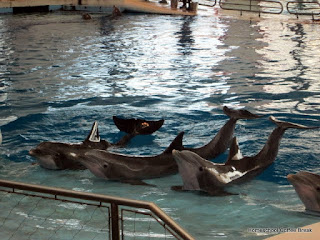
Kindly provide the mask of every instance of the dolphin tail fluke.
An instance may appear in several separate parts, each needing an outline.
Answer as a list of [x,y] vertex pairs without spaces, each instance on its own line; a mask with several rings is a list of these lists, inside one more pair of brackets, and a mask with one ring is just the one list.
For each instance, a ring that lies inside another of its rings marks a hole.
[[229,154],[228,159],[226,163],[227,165],[228,163],[229,162],[235,160],[239,160],[243,158],[243,154],[242,156],[237,140],[237,139],[238,138],[234,137],[230,146]]
[[113,117],[113,121],[120,131],[135,135],[146,135],[151,134],[160,129],[164,122],[164,120],[163,119],[156,121],[149,121],[142,119],[133,119],[135,118],[128,119],[124,119],[114,116]]
[[173,150],[181,150],[179,151],[183,150],[183,146],[182,143],[184,132],[180,132],[172,142],[169,146],[164,152],[165,153],[172,153]]
[[289,122],[281,121],[277,119],[274,116],[270,116],[269,119],[279,127],[280,127],[284,129],[292,128],[299,129],[316,129],[320,127],[311,127],[303,125],[293,123]]
[[238,119],[254,119],[259,118],[262,116],[255,114],[254,114],[250,112],[247,110],[240,109],[240,110],[231,109],[226,106],[224,106],[223,109],[224,113],[231,118]]
[[100,140],[100,137],[98,129],[98,123],[99,122],[95,121],[92,126],[91,130],[85,141],[96,142],[100,142],[101,138]]

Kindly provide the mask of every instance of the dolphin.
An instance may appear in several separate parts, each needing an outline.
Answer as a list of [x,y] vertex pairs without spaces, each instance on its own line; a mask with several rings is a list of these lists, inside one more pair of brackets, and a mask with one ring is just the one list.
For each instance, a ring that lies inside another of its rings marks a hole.
[[229,119],[214,137],[210,142],[205,145],[201,147],[196,148],[192,148],[184,147],[184,150],[189,150],[208,160],[211,160],[217,157],[228,149],[233,138],[236,122],[240,119],[254,119],[262,117],[252,113],[246,110],[241,109],[239,110],[231,109],[224,105],[223,111],[229,118]]
[[83,156],[78,160],[97,177],[109,180],[116,180],[129,183],[139,184],[143,184],[142,180],[144,179],[157,178],[176,173],[177,171],[177,166],[173,158],[172,153],[172,149],[182,149],[182,144],[183,132],[180,132],[168,147],[161,154],[152,156],[139,156],[119,154],[96,149],[85,152]]
[[214,163],[207,160],[195,153],[190,151],[181,151],[173,150],[173,156],[177,163],[179,171],[183,181],[183,187],[175,186],[172,190],[188,190],[203,191],[212,195],[224,195],[229,194],[223,189],[233,184],[239,184],[250,180],[261,173],[274,162],[278,153],[281,138],[288,128],[305,129],[313,129],[319,127],[310,127],[278,120],[271,115],[270,120],[275,123],[277,127],[273,131],[269,136],[268,140],[260,152],[254,156],[249,157],[245,156],[243,157],[240,151],[236,138],[234,136],[227,161],[223,164]]
[[[223,110],[230,118],[213,139],[207,144],[199,148],[187,148],[182,145],[182,140],[184,132],[179,133],[179,134],[170,146],[162,154],[154,156],[137,156],[123,155],[101,150],[90,150],[80,159],[81,163],[87,167],[95,176],[106,179],[123,181],[127,180],[156,178],[165,175],[178,173],[178,167],[172,155],[172,149],[183,150],[188,150],[196,153],[205,158],[214,158],[223,152],[228,148],[233,136],[235,125],[238,119],[254,119],[260,117],[260,116],[253,114],[246,110],[232,110],[225,106]],[[126,124],[118,127],[124,131],[131,131],[126,128]],[[157,169],[160,164],[161,168]]]
[[0,146],[2,143],[2,139],[3,139],[1,131],[1,128],[0,131]]
[[[139,134],[150,134],[159,129],[165,120],[153,121],[148,121],[141,119],[123,119],[116,117],[112,117],[119,130],[128,133],[120,141],[114,144],[100,138],[97,120],[93,124],[90,133],[84,141],[80,143],[72,143],[50,142],[42,142],[35,148],[30,150],[29,153],[31,156],[35,157],[41,166],[48,169],[58,170],[65,169],[86,169],[78,160],[79,156],[83,155],[86,150],[95,149],[105,150],[112,146],[124,146],[130,139]],[[123,124],[127,126],[127,130],[122,126]]]
[[303,203],[304,204],[307,211],[311,211],[315,212],[320,213],[320,175],[315,174],[310,172],[301,171],[295,174],[289,174],[287,177],[288,181],[292,184],[296,192]]

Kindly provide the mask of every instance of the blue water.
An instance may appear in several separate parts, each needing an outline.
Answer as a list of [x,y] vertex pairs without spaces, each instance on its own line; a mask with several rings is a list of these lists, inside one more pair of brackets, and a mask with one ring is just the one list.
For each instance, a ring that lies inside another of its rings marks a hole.
[[[114,150],[125,153],[140,155],[158,154],[163,151],[180,131],[185,131],[184,145],[193,147],[200,146],[208,142],[228,119],[221,110],[224,105],[235,108],[244,108],[266,117],[257,120],[239,121],[236,128],[236,133],[243,155],[254,155],[260,150],[274,127],[267,117],[273,115],[280,119],[307,125],[320,125],[319,72],[320,41],[319,37],[320,25],[284,16],[274,16],[262,18],[217,13],[216,8],[200,8],[199,15],[194,17],[126,14],[117,19],[111,19],[103,15],[94,15],[92,21],[84,21],[78,13],[59,13],[20,15],[0,15],[0,124],[4,141],[0,147],[0,177],[5,179],[125,197],[155,202],[197,239],[262,239],[268,236],[248,232],[247,228],[262,227],[298,227],[317,222],[319,218],[304,213],[304,207],[292,187],[285,178],[287,174],[303,170],[320,173],[319,161],[320,151],[319,130],[303,131],[289,130],[285,133],[276,162],[256,179],[246,184],[228,189],[238,195],[223,197],[211,197],[194,193],[172,192],[169,187],[182,184],[180,176],[176,175],[146,181],[157,186],[148,188],[98,179],[88,171],[50,171],[33,164],[35,160],[27,152],[42,141],[81,142],[86,136],[94,120],[99,121],[101,138],[114,142],[122,136],[113,124],[111,116],[136,117],[154,120],[164,118],[165,122],[162,128],[151,136],[138,136],[126,148]],[[223,162],[227,156],[227,152],[214,161]]]

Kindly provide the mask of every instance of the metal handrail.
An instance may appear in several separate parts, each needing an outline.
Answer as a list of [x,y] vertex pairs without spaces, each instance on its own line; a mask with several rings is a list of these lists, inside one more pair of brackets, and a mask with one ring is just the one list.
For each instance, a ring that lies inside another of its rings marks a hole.
[[107,203],[111,205],[111,216],[112,238],[114,240],[120,239],[119,216],[119,206],[124,206],[136,208],[146,209],[150,211],[165,223],[165,225],[170,227],[181,239],[188,240],[193,240],[194,238],[181,227],[170,217],[164,212],[155,204],[151,202],[135,200],[106,195],[89,193],[70,190],[59,188],[50,187],[32,184],[23,183],[5,180],[0,180],[0,187],[10,188],[12,193],[16,193],[16,190],[20,190],[34,192],[51,195],[53,196],[52,199],[59,200],[64,200],[57,197],[64,197],[89,201],[91,201],[102,203]]
[[[291,1],[287,2],[286,6],[288,13],[296,15],[310,15],[308,16],[319,15],[320,13],[320,4],[319,2],[307,1]],[[293,6],[291,7],[290,5],[294,5],[294,8]],[[317,10],[317,12],[314,12],[314,10]],[[295,8],[297,7],[297,4],[299,8]],[[302,7],[303,5],[303,9]]]
[[[281,14],[283,11],[283,6],[281,2],[272,0],[254,0],[240,1],[236,0],[236,1],[223,0],[219,0],[219,5],[221,9],[228,10],[233,10],[250,12],[254,12],[259,13],[259,16],[261,13],[276,14]],[[271,4],[274,6],[269,6],[266,4]],[[257,7],[259,7],[259,10],[256,10]],[[260,5],[262,4],[266,3],[265,4],[267,5]]]
[[198,4],[204,6],[210,7],[214,7],[216,5],[217,1],[218,0],[205,0],[203,1],[198,1]]

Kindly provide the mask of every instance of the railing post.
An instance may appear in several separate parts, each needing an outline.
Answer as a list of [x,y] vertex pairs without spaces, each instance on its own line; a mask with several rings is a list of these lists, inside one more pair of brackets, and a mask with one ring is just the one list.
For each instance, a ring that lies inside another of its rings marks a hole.
[[112,240],[120,240],[120,236],[119,219],[119,214],[118,205],[114,203],[111,203],[111,222],[112,236]]

